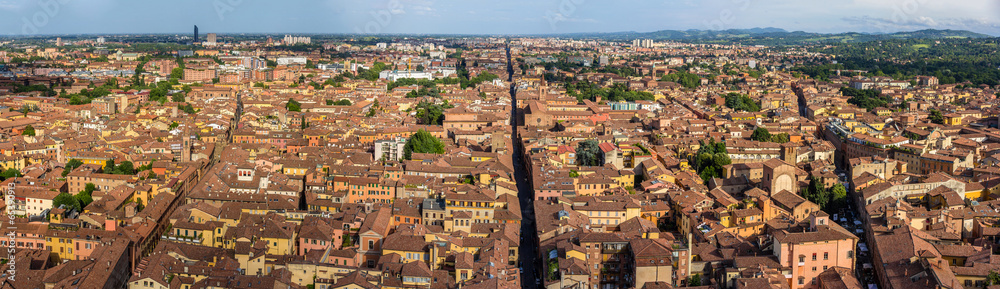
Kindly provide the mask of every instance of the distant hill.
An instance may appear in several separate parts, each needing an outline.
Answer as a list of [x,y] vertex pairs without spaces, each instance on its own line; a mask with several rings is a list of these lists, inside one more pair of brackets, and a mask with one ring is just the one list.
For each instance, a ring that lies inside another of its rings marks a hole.
[[799,31],[789,32],[781,28],[767,28],[738,29],[720,30],[666,30],[650,32],[582,33],[551,35],[556,36],[576,38],[593,38],[611,40],[651,39],[656,40],[671,40],[685,42],[708,43],[739,43],[753,45],[794,45],[832,43],[851,43],[893,39],[918,39],[969,38],[992,38],[994,36],[961,30],[937,30],[931,29],[908,32],[900,32],[884,34],[850,32],[833,34],[815,33]]

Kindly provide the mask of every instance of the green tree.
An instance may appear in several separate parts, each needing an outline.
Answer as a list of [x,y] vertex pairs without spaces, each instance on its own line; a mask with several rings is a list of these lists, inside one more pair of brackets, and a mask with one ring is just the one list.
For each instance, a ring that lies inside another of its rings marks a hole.
[[928,118],[932,123],[939,124],[944,124],[944,117],[942,113],[938,110],[934,109],[930,109],[930,114]]
[[58,208],[63,205],[65,205],[67,209],[74,209],[79,211],[82,207],[79,201],[79,199],[74,196],[64,192],[56,196],[53,200],[53,208]]
[[992,270],[988,273],[987,280],[987,286],[992,285],[1000,285],[1000,274],[993,270]]
[[407,141],[404,147],[404,159],[410,160],[413,153],[419,153],[442,154],[444,153],[444,144],[436,137],[422,129],[412,135]]
[[821,209],[825,210],[829,210],[830,208],[829,204],[831,203],[831,193],[820,180],[816,177],[810,177],[810,182],[807,188],[804,188],[805,192],[804,197],[808,200],[820,206]]
[[135,171],[133,163],[130,161],[123,161],[122,163],[114,167],[114,174],[123,175],[134,175]]
[[577,165],[580,166],[599,166],[603,165],[602,155],[601,150],[597,141],[593,140],[586,140],[579,143],[576,151]]
[[186,98],[184,94],[182,93],[177,93],[171,96],[171,101],[174,102],[186,102]]
[[35,130],[31,125],[27,125],[23,131],[22,130],[22,135],[31,136],[35,136]]
[[177,108],[181,111],[182,111],[189,114],[194,114],[198,111],[194,109],[192,105],[188,103],[188,104],[181,105],[183,104],[178,104]]
[[725,106],[726,106],[737,111],[752,112],[759,112],[761,108],[759,103],[750,98],[746,95],[735,93],[730,93],[724,96],[725,100]]
[[771,142],[782,144],[790,141],[790,135],[787,133],[778,133],[780,134],[771,135]]
[[96,190],[96,186],[92,183],[87,183],[84,190],[80,191],[74,196],[77,200],[81,208],[86,206],[93,202],[92,193]]
[[327,105],[342,106],[351,106],[352,104],[352,102],[350,100],[346,99],[342,99],[340,100],[335,101],[331,100],[327,100]]
[[84,190],[81,192],[87,192],[85,193],[92,194],[95,190],[96,192],[96,185],[92,183],[86,183],[85,186]]
[[772,137],[772,136],[767,129],[762,127],[759,127],[755,129],[750,138],[755,141],[762,142],[770,142]]
[[690,278],[688,284],[689,287],[694,287],[701,286],[702,284],[702,279],[700,274],[693,274]]
[[440,105],[424,101],[421,101],[416,107],[416,118],[419,120],[421,124],[436,125],[442,125],[444,120],[444,110],[452,108],[454,107],[446,102]]
[[700,86],[701,82],[701,77],[696,74],[689,73],[685,72],[678,72],[665,75],[661,78],[661,81],[670,82],[674,82],[680,84],[686,88],[692,89]]
[[71,172],[84,164],[78,159],[72,159],[67,162],[67,163],[62,173],[62,177],[65,177]]
[[893,100],[888,97],[881,96],[881,92],[873,89],[865,90],[861,90],[848,87],[842,87],[841,91],[844,96],[848,96],[852,97],[847,102],[870,111],[878,107],[884,107]]
[[707,143],[703,141],[699,142],[700,147],[696,153],[689,156],[689,161],[703,180],[707,183],[710,179],[720,177],[724,175],[723,167],[732,163],[730,159],[724,142],[715,142],[714,139],[710,139]]
[[287,103],[286,104],[286,109],[289,111],[301,112],[301,104],[295,100],[291,98],[289,98]]
[[174,79],[179,80],[183,78],[184,73],[184,69],[180,67],[179,67],[172,69],[170,76],[171,79]]
[[10,178],[21,177],[22,175],[20,171],[16,169],[12,168],[9,168],[0,173],[0,179],[5,180]]
[[834,185],[830,190],[831,194],[831,203],[833,204],[834,210],[830,211],[836,211],[846,206],[848,201],[847,196],[847,191],[843,184],[839,184]]
[[375,116],[380,107],[379,101],[376,99],[369,110],[365,115],[365,117],[371,117]]

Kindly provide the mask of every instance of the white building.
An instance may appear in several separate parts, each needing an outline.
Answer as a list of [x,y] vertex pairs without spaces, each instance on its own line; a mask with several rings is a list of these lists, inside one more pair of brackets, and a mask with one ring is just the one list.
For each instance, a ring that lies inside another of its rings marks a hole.
[[421,79],[434,80],[433,73],[424,71],[390,71],[386,70],[381,72],[379,76],[382,79],[386,79],[390,81],[394,81],[405,78]]
[[283,42],[284,45],[306,44],[311,44],[311,37],[300,37],[288,35],[285,35]]
[[403,138],[398,138],[390,140],[379,140],[374,142],[374,156],[376,160],[381,160],[383,159],[391,161],[398,161],[403,159],[404,153],[404,148],[407,140]]
[[280,57],[276,60],[277,65],[282,65],[299,64],[304,65],[308,62],[306,57]]
[[217,44],[217,34],[215,33],[208,33],[206,39],[206,43],[205,41],[204,45],[209,46],[213,46]]

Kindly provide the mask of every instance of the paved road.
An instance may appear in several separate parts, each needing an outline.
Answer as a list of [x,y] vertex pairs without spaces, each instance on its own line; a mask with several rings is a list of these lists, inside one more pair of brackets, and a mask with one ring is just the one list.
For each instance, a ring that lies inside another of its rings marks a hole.
[[513,78],[513,67],[511,61],[509,46],[507,50],[508,68],[512,105],[511,117],[512,133],[511,137],[515,146],[512,152],[518,191],[522,213],[521,240],[519,252],[520,256],[520,266],[523,271],[521,278],[523,289],[542,287],[535,280],[541,277],[538,273],[539,264],[538,251],[538,241],[534,213],[533,200],[534,196],[529,177],[526,173],[526,164],[523,158],[524,154],[518,136],[516,99],[516,90]]

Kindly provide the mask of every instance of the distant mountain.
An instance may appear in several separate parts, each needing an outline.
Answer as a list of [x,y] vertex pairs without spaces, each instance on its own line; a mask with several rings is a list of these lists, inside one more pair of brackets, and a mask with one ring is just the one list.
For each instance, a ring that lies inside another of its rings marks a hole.
[[783,29],[770,27],[766,28],[715,30],[666,30],[651,32],[582,33],[555,35],[564,37],[581,38],[594,38],[610,40],[627,40],[638,39],[671,40],[685,42],[708,43],[733,43],[771,45],[795,45],[829,43],[849,43],[864,42],[893,39],[934,39],[957,38],[990,38],[994,36],[961,30],[937,30],[931,29],[908,32],[900,32],[884,34],[851,32],[831,34],[806,32],[800,31],[789,32]]

